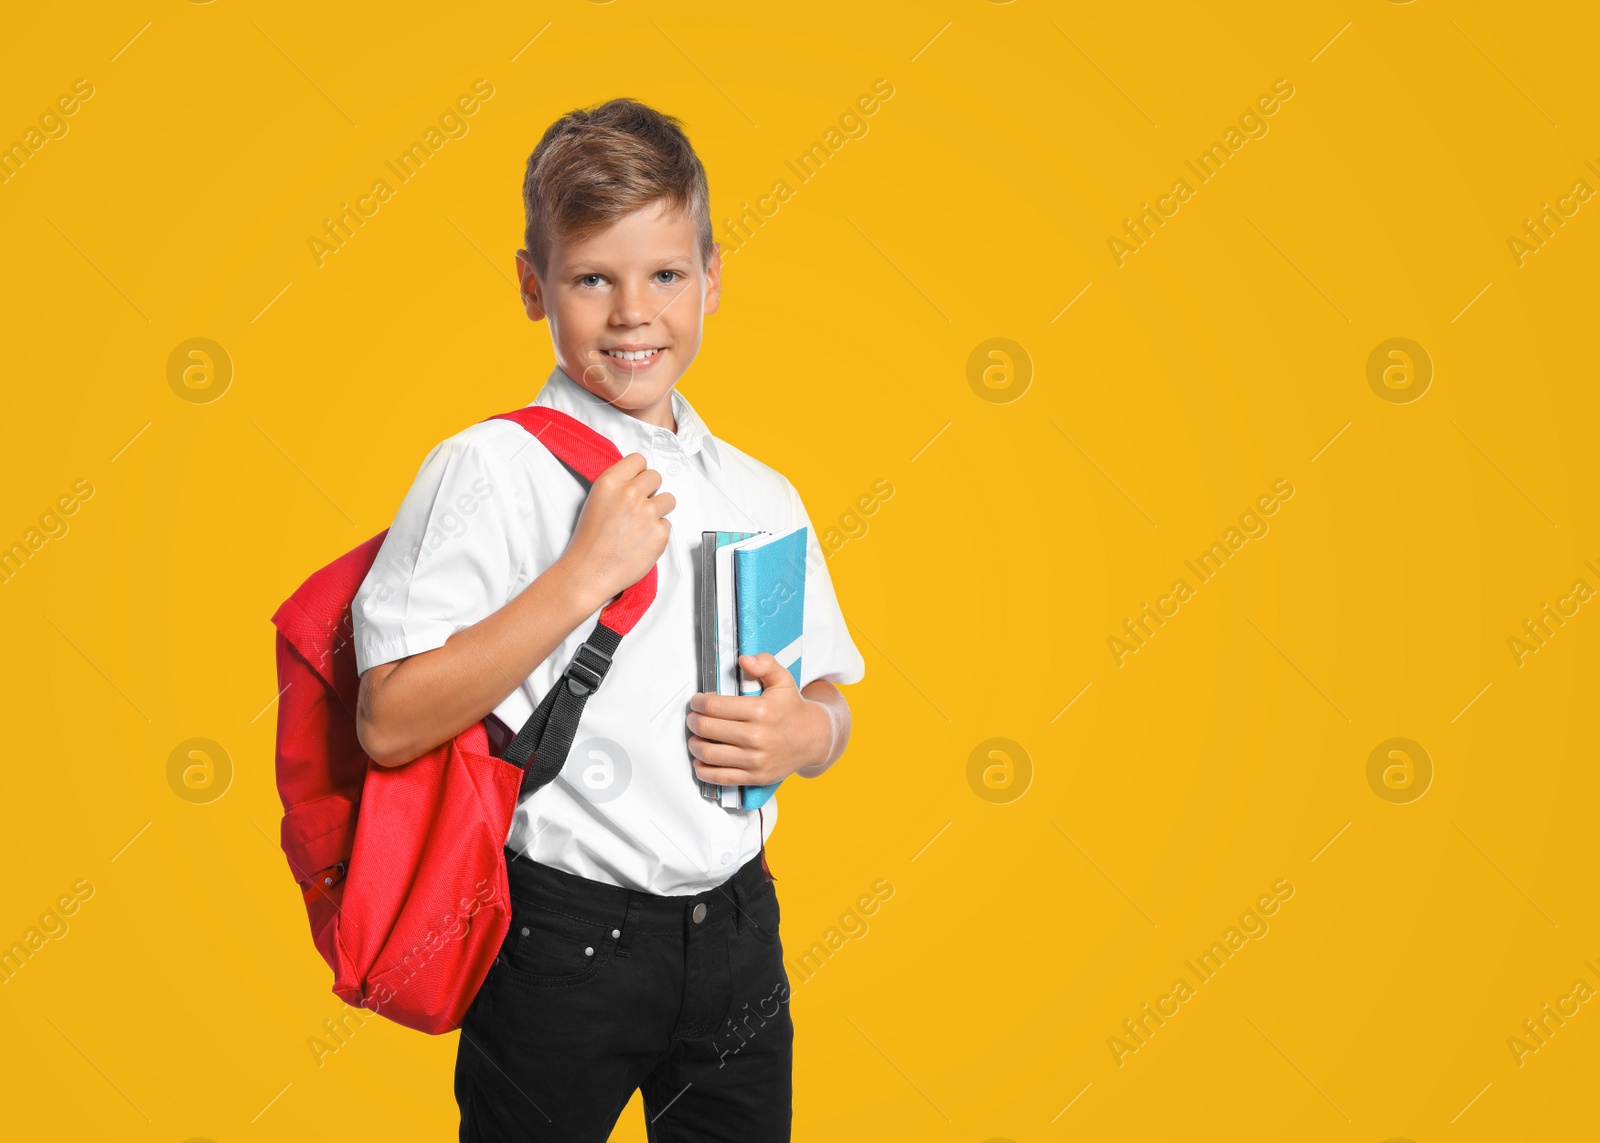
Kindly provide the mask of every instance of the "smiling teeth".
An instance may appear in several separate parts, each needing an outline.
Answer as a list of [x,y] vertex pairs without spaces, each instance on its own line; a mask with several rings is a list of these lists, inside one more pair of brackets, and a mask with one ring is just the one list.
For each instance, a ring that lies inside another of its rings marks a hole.
[[645,360],[660,352],[659,348],[646,351],[630,351],[610,350],[602,351],[608,356],[627,361],[638,361]]

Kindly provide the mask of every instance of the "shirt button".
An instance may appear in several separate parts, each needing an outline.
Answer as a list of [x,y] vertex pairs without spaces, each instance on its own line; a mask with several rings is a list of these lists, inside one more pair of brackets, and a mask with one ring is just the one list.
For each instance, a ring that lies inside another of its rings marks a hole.
[[668,466],[668,475],[677,476],[680,471],[680,466],[674,462]]
[[614,939],[616,938],[620,938],[620,929],[612,929],[611,935]]
[[693,922],[697,924],[702,923],[707,913],[707,908],[706,903],[702,902],[696,904],[693,909],[691,915]]
[[733,857],[732,852],[724,852],[721,856],[721,863],[725,866],[731,864]]
[[588,957],[594,955],[594,950],[592,946],[585,948],[585,956]]
[[522,936],[527,937],[530,933],[530,929],[527,927],[522,927],[520,931]]

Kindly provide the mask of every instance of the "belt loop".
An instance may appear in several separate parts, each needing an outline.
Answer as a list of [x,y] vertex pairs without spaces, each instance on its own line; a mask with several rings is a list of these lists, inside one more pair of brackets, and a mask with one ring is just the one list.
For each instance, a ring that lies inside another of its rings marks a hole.
[[747,891],[740,875],[744,871],[741,869],[706,894],[709,907],[720,908],[715,901],[715,897],[720,896],[731,906],[735,935],[742,934],[746,920],[745,915],[748,899]]
[[630,957],[630,945],[633,929],[642,912],[642,904],[637,893],[631,889],[627,890],[628,904],[615,949],[617,957]]

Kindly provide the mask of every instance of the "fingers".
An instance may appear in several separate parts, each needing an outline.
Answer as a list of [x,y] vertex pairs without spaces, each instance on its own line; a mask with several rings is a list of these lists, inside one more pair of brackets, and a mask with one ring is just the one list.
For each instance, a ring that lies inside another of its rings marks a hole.
[[765,716],[767,704],[761,696],[727,696],[700,692],[691,696],[690,709],[717,719],[740,722],[759,721]]
[[753,775],[744,771],[725,768],[709,767],[697,761],[694,765],[695,775],[702,781],[710,784],[730,786],[764,785],[765,783],[754,780]]
[[596,480],[597,484],[603,481],[633,493],[650,502],[660,516],[664,516],[676,507],[676,498],[668,493],[659,493],[664,479],[658,471],[650,468],[643,454],[635,452],[626,455],[603,471]]
[[627,486],[630,491],[639,494],[663,516],[672,510],[676,505],[676,499],[672,494],[659,492],[664,480],[657,470],[645,468],[628,480]]
[[751,784],[751,770],[748,756],[742,748],[695,737],[689,740],[690,752],[695,761],[695,771],[702,780],[727,784]]
[[645,467],[636,474],[628,479],[627,484],[629,488],[637,491],[648,497],[657,491],[663,482],[661,474],[656,470]]
[[647,469],[647,462],[642,453],[634,452],[626,455],[602,471],[598,479],[609,479],[625,483]]
[[775,656],[766,651],[753,656],[740,656],[740,662],[746,671],[761,681],[764,689],[783,686],[796,687],[794,678],[790,671],[779,663]]
[[726,719],[690,712],[686,721],[688,729],[698,738],[735,747],[759,748],[767,744],[767,736],[765,730],[752,722]]

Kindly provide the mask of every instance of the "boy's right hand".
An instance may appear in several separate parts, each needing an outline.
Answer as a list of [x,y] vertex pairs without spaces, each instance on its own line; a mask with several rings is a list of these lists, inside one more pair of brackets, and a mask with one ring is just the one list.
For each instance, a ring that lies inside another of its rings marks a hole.
[[598,600],[595,606],[600,606],[643,577],[662,555],[671,536],[671,523],[664,517],[675,508],[675,498],[669,493],[659,493],[661,475],[648,467],[644,456],[636,452],[627,455],[600,473],[592,484],[573,535],[561,557],[579,590]]

